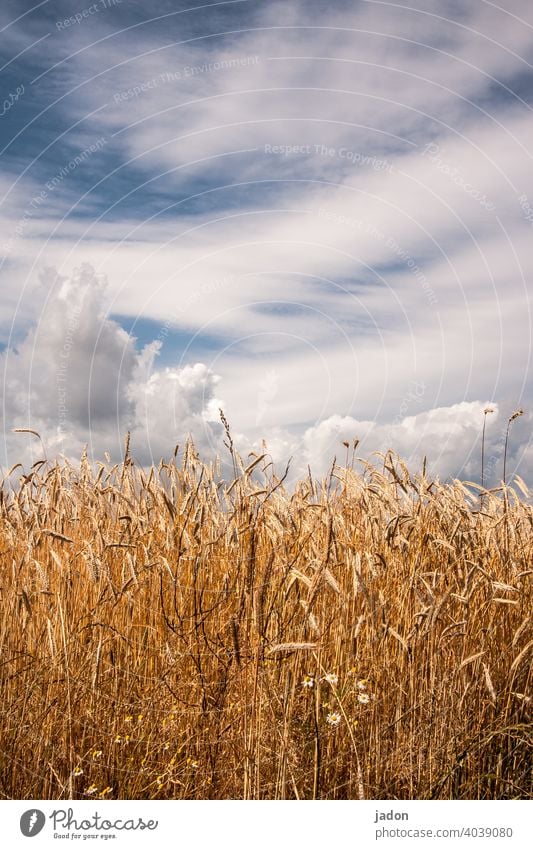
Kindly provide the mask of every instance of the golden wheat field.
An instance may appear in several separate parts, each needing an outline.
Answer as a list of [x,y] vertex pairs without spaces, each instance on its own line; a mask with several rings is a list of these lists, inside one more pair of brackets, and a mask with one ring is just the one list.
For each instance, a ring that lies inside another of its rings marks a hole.
[[308,478],[287,489],[264,457],[252,456],[245,465],[233,451],[234,480],[222,481],[218,464],[204,464],[190,443],[169,462],[147,472],[134,463],[127,449],[120,466],[39,462],[10,489],[5,481],[0,503],[1,694],[0,793],[3,798],[228,799],[507,799],[532,797],[531,706],[533,511],[524,482],[487,492],[463,483],[440,484],[422,473],[413,476],[393,454],[336,466],[321,484]]

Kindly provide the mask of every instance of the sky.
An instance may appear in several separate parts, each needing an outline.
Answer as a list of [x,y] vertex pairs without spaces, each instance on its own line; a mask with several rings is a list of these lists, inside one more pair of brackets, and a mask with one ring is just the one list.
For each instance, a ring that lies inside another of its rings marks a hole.
[[[426,455],[430,471],[444,479],[480,480],[481,431],[487,407],[484,483],[501,481],[507,419],[519,408],[525,412],[511,424],[506,475],[533,479],[530,280],[533,269],[533,7],[529,0],[415,0],[403,3],[380,0],[230,0],[216,3],[125,0],[41,0],[4,0],[0,8],[0,228],[0,367],[2,382],[0,469],[62,456],[118,457],[128,430],[134,457],[144,465],[160,461],[191,436],[206,458],[224,451],[219,412],[223,408],[241,454],[267,449],[280,469],[291,456],[293,473],[320,475],[345,456],[343,441],[359,440],[359,456],[393,448],[416,469]],[[13,430],[33,428],[43,440]]]

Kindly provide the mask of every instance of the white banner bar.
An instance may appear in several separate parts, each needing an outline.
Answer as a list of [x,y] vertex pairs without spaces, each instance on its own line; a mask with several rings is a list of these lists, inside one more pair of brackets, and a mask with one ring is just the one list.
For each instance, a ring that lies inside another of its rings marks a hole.
[[404,802],[348,801],[288,802],[196,801],[5,801],[1,802],[2,845],[6,847],[30,847],[37,848],[80,845],[124,847],[207,849],[351,849],[406,847],[413,849],[446,849],[451,846],[520,849],[533,846],[531,823],[533,808],[529,801],[408,801]]

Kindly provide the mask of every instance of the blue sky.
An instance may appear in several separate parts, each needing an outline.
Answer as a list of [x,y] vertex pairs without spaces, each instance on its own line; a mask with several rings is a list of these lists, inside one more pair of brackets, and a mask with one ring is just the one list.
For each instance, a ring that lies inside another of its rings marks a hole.
[[500,473],[501,435],[511,412],[522,406],[526,413],[514,423],[511,468],[527,478],[533,471],[530,358],[533,207],[532,129],[533,11],[527,0],[398,3],[369,0],[358,2],[153,2],[8,2],[0,9],[0,70],[4,100],[0,122],[0,225],[0,354],[4,385],[0,463],[8,466],[29,448],[11,428],[33,427],[43,433],[50,454],[76,455],[87,442],[95,455],[116,451],[127,428],[142,462],[157,460],[190,433],[207,454],[220,450],[219,406],[224,406],[242,452],[258,449],[264,437],[279,463],[292,453],[321,472],[344,439],[359,437],[366,453],[393,446],[415,463],[426,453],[437,474],[479,478],[479,435],[485,407],[489,404],[488,440],[494,482]]

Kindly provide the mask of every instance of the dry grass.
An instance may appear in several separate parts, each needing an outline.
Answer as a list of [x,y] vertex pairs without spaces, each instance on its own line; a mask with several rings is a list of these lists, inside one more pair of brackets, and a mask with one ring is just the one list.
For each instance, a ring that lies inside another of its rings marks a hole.
[[123,465],[94,472],[84,458],[79,466],[37,464],[16,490],[0,492],[1,709],[0,796],[20,798],[517,798],[531,797],[532,511],[523,483],[524,498],[507,488],[483,494],[461,484],[443,485],[410,475],[398,459],[388,454],[376,467],[338,468],[319,486],[309,478],[288,493],[262,458],[246,469],[234,454],[237,477],[231,485],[221,483],[217,469],[203,464],[189,445],[180,464],[174,460],[146,474],[127,456]]

